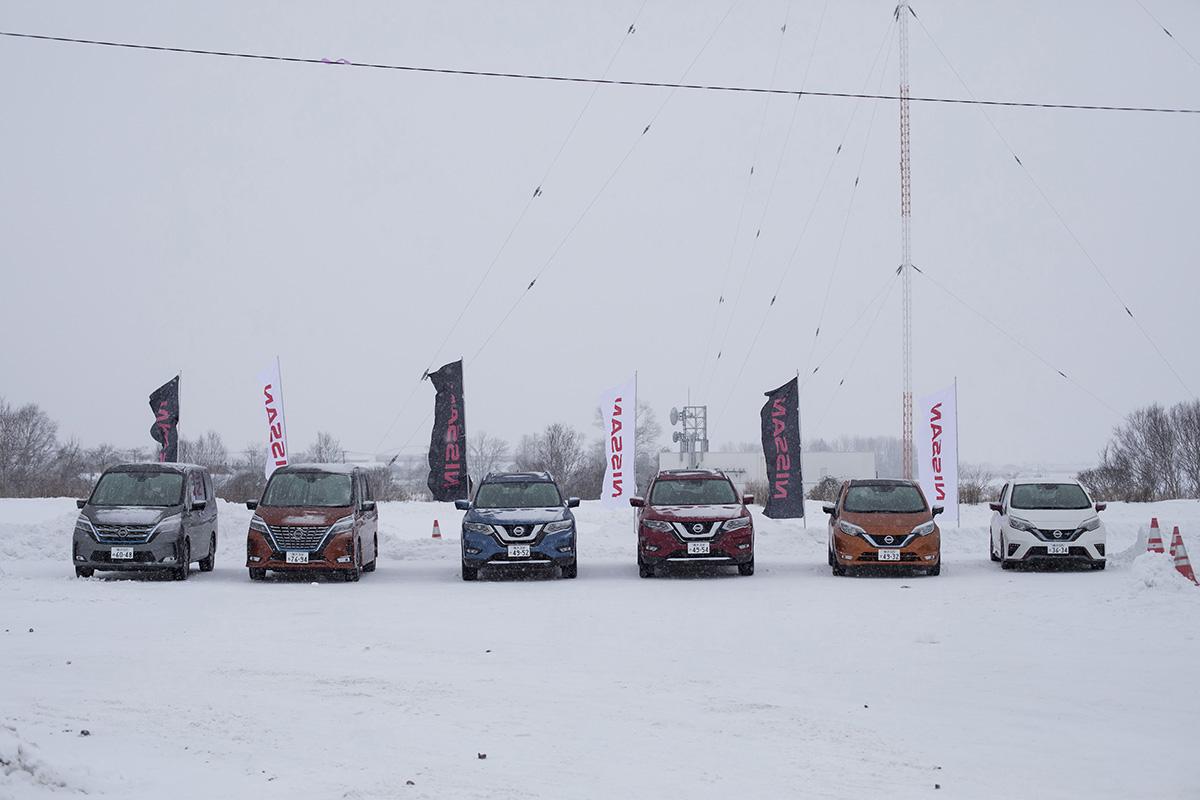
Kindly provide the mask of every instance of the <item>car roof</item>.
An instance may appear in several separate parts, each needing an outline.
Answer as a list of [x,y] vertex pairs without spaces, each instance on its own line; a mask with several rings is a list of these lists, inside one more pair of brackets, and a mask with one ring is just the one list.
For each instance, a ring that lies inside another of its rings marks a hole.
[[278,468],[275,472],[316,472],[338,474],[351,474],[360,468],[356,465],[343,463],[301,463],[297,464],[290,464]]
[[1008,482],[1015,485],[1017,484],[1026,485],[1030,484],[1039,485],[1061,485],[1061,484],[1082,486],[1078,480],[1067,478],[1025,477],[1010,478]]
[[915,486],[919,487],[916,481],[901,479],[856,479],[848,481],[851,486]]
[[207,468],[195,464],[174,462],[131,462],[110,466],[104,472],[171,472],[182,473],[190,469],[197,469],[202,470]]
[[718,470],[682,469],[676,470],[663,470],[658,473],[655,479],[686,480],[696,480],[718,478],[728,479],[723,471]]
[[494,472],[487,475],[483,481],[487,482],[554,482],[554,479],[548,471],[540,472]]

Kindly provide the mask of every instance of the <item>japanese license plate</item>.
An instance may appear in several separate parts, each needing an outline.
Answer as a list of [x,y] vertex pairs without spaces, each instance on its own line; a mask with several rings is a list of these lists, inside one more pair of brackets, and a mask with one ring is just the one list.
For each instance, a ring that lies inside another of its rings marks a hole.
[[900,549],[880,549],[878,552],[878,561],[892,561],[897,562],[901,560],[900,555]]
[[132,560],[134,556],[134,550],[130,547],[112,547],[110,553],[110,558],[113,560]]
[[689,542],[687,545],[687,551],[689,555],[695,555],[710,554],[710,542]]
[[530,545],[509,545],[507,549],[509,558],[528,558],[531,554]]
[[1048,555],[1067,555],[1069,552],[1069,546],[1065,543],[1050,543],[1047,545]]
[[302,551],[286,551],[286,563],[293,564],[305,564],[309,563],[309,553]]

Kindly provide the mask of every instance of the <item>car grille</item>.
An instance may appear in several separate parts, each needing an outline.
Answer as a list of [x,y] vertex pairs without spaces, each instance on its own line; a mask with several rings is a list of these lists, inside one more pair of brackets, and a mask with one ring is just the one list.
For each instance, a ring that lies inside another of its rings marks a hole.
[[272,536],[278,548],[282,550],[315,551],[319,549],[329,529],[329,526],[269,526]]
[[903,534],[891,534],[893,542],[889,543],[886,540],[888,534],[872,534],[868,533],[866,536],[868,543],[878,548],[893,549],[900,548],[906,546],[914,536],[912,533]]
[[[1039,529],[1039,537],[1045,541],[1054,542],[1065,542],[1074,541],[1083,533],[1082,529]],[[1056,538],[1055,533],[1061,534]]]
[[[867,552],[860,555],[857,560],[860,562],[881,563],[898,563],[894,561],[883,562],[879,560],[877,552]],[[905,552],[900,552],[900,562],[913,562],[922,560],[921,556],[917,553]]]
[[[674,522],[673,524],[676,530],[684,540],[691,539],[708,538],[716,534],[726,520],[718,520],[714,521],[696,521]],[[700,530],[694,529],[699,526]]]
[[98,540],[103,543],[130,544],[145,543],[148,539],[155,526],[151,525],[94,525]]

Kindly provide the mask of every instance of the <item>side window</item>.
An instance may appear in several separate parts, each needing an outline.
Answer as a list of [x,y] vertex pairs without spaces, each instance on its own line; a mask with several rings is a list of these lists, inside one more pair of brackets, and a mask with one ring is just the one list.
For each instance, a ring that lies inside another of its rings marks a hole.
[[211,503],[214,499],[214,484],[211,475],[206,470],[203,474],[205,484],[206,498]]
[[999,501],[1002,506],[1006,504],[1010,485],[1006,483],[1002,488],[999,497]]
[[190,494],[192,502],[203,502],[207,499],[206,495],[205,482],[202,474],[198,471],[194,471],[189,474],[188,480],[190,489]]
[[374,500],[370,485],[369,477],[363,473],[362,478],[362,486],[363,490],[362,495],[364,502]]

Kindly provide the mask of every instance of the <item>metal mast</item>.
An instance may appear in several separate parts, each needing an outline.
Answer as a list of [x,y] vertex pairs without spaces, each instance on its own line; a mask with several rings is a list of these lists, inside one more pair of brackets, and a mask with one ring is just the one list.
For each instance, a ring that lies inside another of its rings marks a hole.
[[910,123],[909,108],[909,59],[908,22],[911,11],[907,0],[900,0],[895,12],[898,25],[899,39],[900,99],[900,152],[902,255],[900,269],[902,284],[902,321],[903,405],[901,469],[903,478],[911,479],[914,456],[913,439],[912,356],[911,215]]

